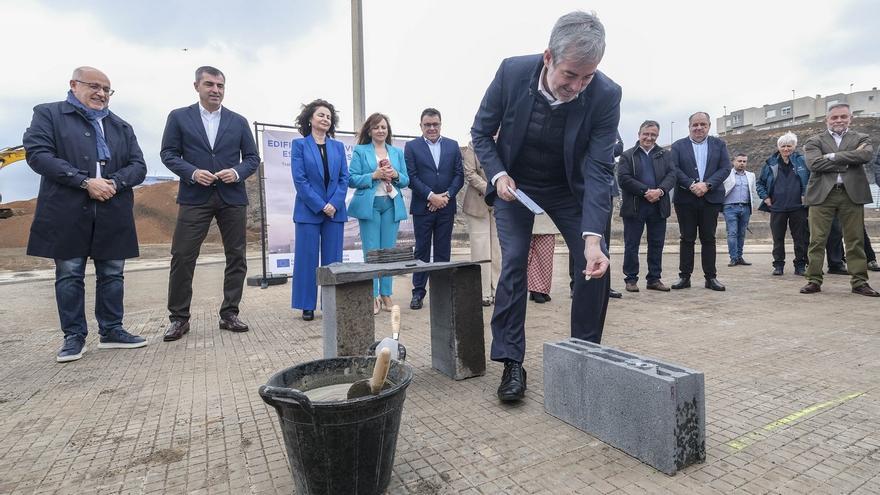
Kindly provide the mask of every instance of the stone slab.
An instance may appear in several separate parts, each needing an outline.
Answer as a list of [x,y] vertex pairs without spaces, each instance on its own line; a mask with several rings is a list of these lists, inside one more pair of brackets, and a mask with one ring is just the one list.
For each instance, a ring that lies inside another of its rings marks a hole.
[[485,375],[486,367],[484,329],[481,299],[480,265],[472,265],[430,272],[429,286],[431,293],[430,305],[432,365],[435,369],[456,380]]
[[339,285],[321,285],[323,322],[323,342],[324,358],[330,358],[340,356],[349,356],[366,355],[369,347],[375,341],[373,309],[373,283],[371,279]]
[[371,280],[378,277],[387,276],[393,276],[419,272],[428,272],[464,266],[475,265],[476,263],[469,261],[443,262],[436,262],[426,263],[420,260],[413,260],[389,263],[335,263],[317,268],[317,285],[335,285],[364,280]]

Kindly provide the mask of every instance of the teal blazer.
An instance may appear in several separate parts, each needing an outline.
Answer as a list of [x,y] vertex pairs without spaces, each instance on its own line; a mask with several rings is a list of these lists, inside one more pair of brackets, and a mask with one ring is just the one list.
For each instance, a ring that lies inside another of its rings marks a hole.
[[[368,220],[373,218],[373,206],[376,188],[383,181],[373,180],[371,176],[378,166],[373,143],[354,146],[353,155],[349,167],[349,187],[354,188],[355,192],[347,211],[349,216],[360,219]],[[386,149],[393,168],[398,172],[399,176],[392,184],[398,193],[394,200],[394,220],[398,222],[407,219],[407,214],[401,190],[409,184],[409,179],[402,149],[386,144]]]

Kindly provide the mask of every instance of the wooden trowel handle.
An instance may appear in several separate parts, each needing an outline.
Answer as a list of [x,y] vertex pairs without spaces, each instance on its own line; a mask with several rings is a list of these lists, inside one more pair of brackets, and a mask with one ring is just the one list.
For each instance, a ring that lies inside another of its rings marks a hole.
[[390,350],[386,347],[381,350],[377,358],[374,368],[372,377],[370,381],[370,385],[371,393],[375,395],[381,390],[383,386],[388,373],[390,361]]
[[400,309],[399,305],[394,305],[391,309],[392,338],[397,339],[399,334],[401,316]]

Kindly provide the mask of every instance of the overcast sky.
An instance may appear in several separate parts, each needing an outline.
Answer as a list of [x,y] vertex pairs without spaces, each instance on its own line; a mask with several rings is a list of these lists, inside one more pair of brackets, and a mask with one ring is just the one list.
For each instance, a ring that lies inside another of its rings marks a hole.
[[[621,132],[628,146],[634,143],[639,122],[649,118],[661,122],[661,144],[685,135],[686,116],[701,109],[715,118],[723,112],[790,99],[792,88],[800,96],[855,91],[880,86],[880,60],[877,56],[876,23],[880,16],[880,2],[869,0],[774,2],[748,0],[721,3],[668,0],[663,2],[479,0],[364,0],[366,112],[382,111],[390,116],[395,134],[418,134],[418,118],[423,107],[434,106],[443,112],[443,134],[465,144],[479,101],[503,57],[542,52],[558,16],[575,9],[595,10],[607,28],[607,51],[599,68],[623,87]],[[159,161],[159,144],[168,111],[198,101],[192,85],[194,69],[201,65],[215,65],[228,76],[224,105],[252,121],[291,124],[301,104],[321,96],[335,104],[341,115],[341,130],[352,129],[350,1],[217,1],[206,3],[158,0],[150,2],[0,0],[4,28],[0,52],[6,68],[0,86],[0,147],[19,145],[35,104],[64,99],[73,67],[92,65],[107,73],[116,91],[110,108],[133,125],[152,175],[171,175]],[[36,196],[39,179],[23,161],[0,171],[0,190],[4,202]]]

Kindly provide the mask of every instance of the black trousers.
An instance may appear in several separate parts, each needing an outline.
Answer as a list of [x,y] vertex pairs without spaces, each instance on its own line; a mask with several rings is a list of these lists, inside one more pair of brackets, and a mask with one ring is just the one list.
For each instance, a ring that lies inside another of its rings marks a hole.
[[168,307],[170,320],[188,320],[190,316],[190,307],[192,296],[192,281],[196,263],[202,243],[206,236],[212,220],[216,219],[223,243],[226,260],[223,287],[223,301],[219,314],[223,316],[238,314],[247,270],[246,259],[246,205],[227,205],[215,191],[206,203],[199,205],[180,205],[171,250],[172,257],[170,270],[168,294]]
[[774,267],[785,267],[785,239],[786,227],[789,231],[793,241],[794,257],[793,263],[796,268],[804,268],[807,263],[807,250],[809,242],[808,211],[805,207],[786,212],[771,212],[769,220],[773,244],[772,253]]
[[835,216],[831,225],[826,243],[826,258],[829,269],[839,269],[846,270],[845,263],[842,228],[839,219]]
[[718,216],[724,205],[708,203],[702,198],[697,198],[695,203],[675,203],[675,209],[681,234],[680,241],[680,278],[690,278],[694,268],[694,248],[698,233],[701,245],[701,262],[704,275],[706,279],[716,278],[717,274],[716,265],[716,244],[715,233],[717,226]]
[[[412,215],[415,241],[414,254],[415,258],[424,262],[432,262],[432,253],[434,262],[449,262],[451,255],[451,240],[454,222],[454,214],[450,205],[440,210],[420,215]],[[412,282],[413,286],[412,295],[423,299],[427,293],[426,288],[429,276],[427,272],[413,273]]]

